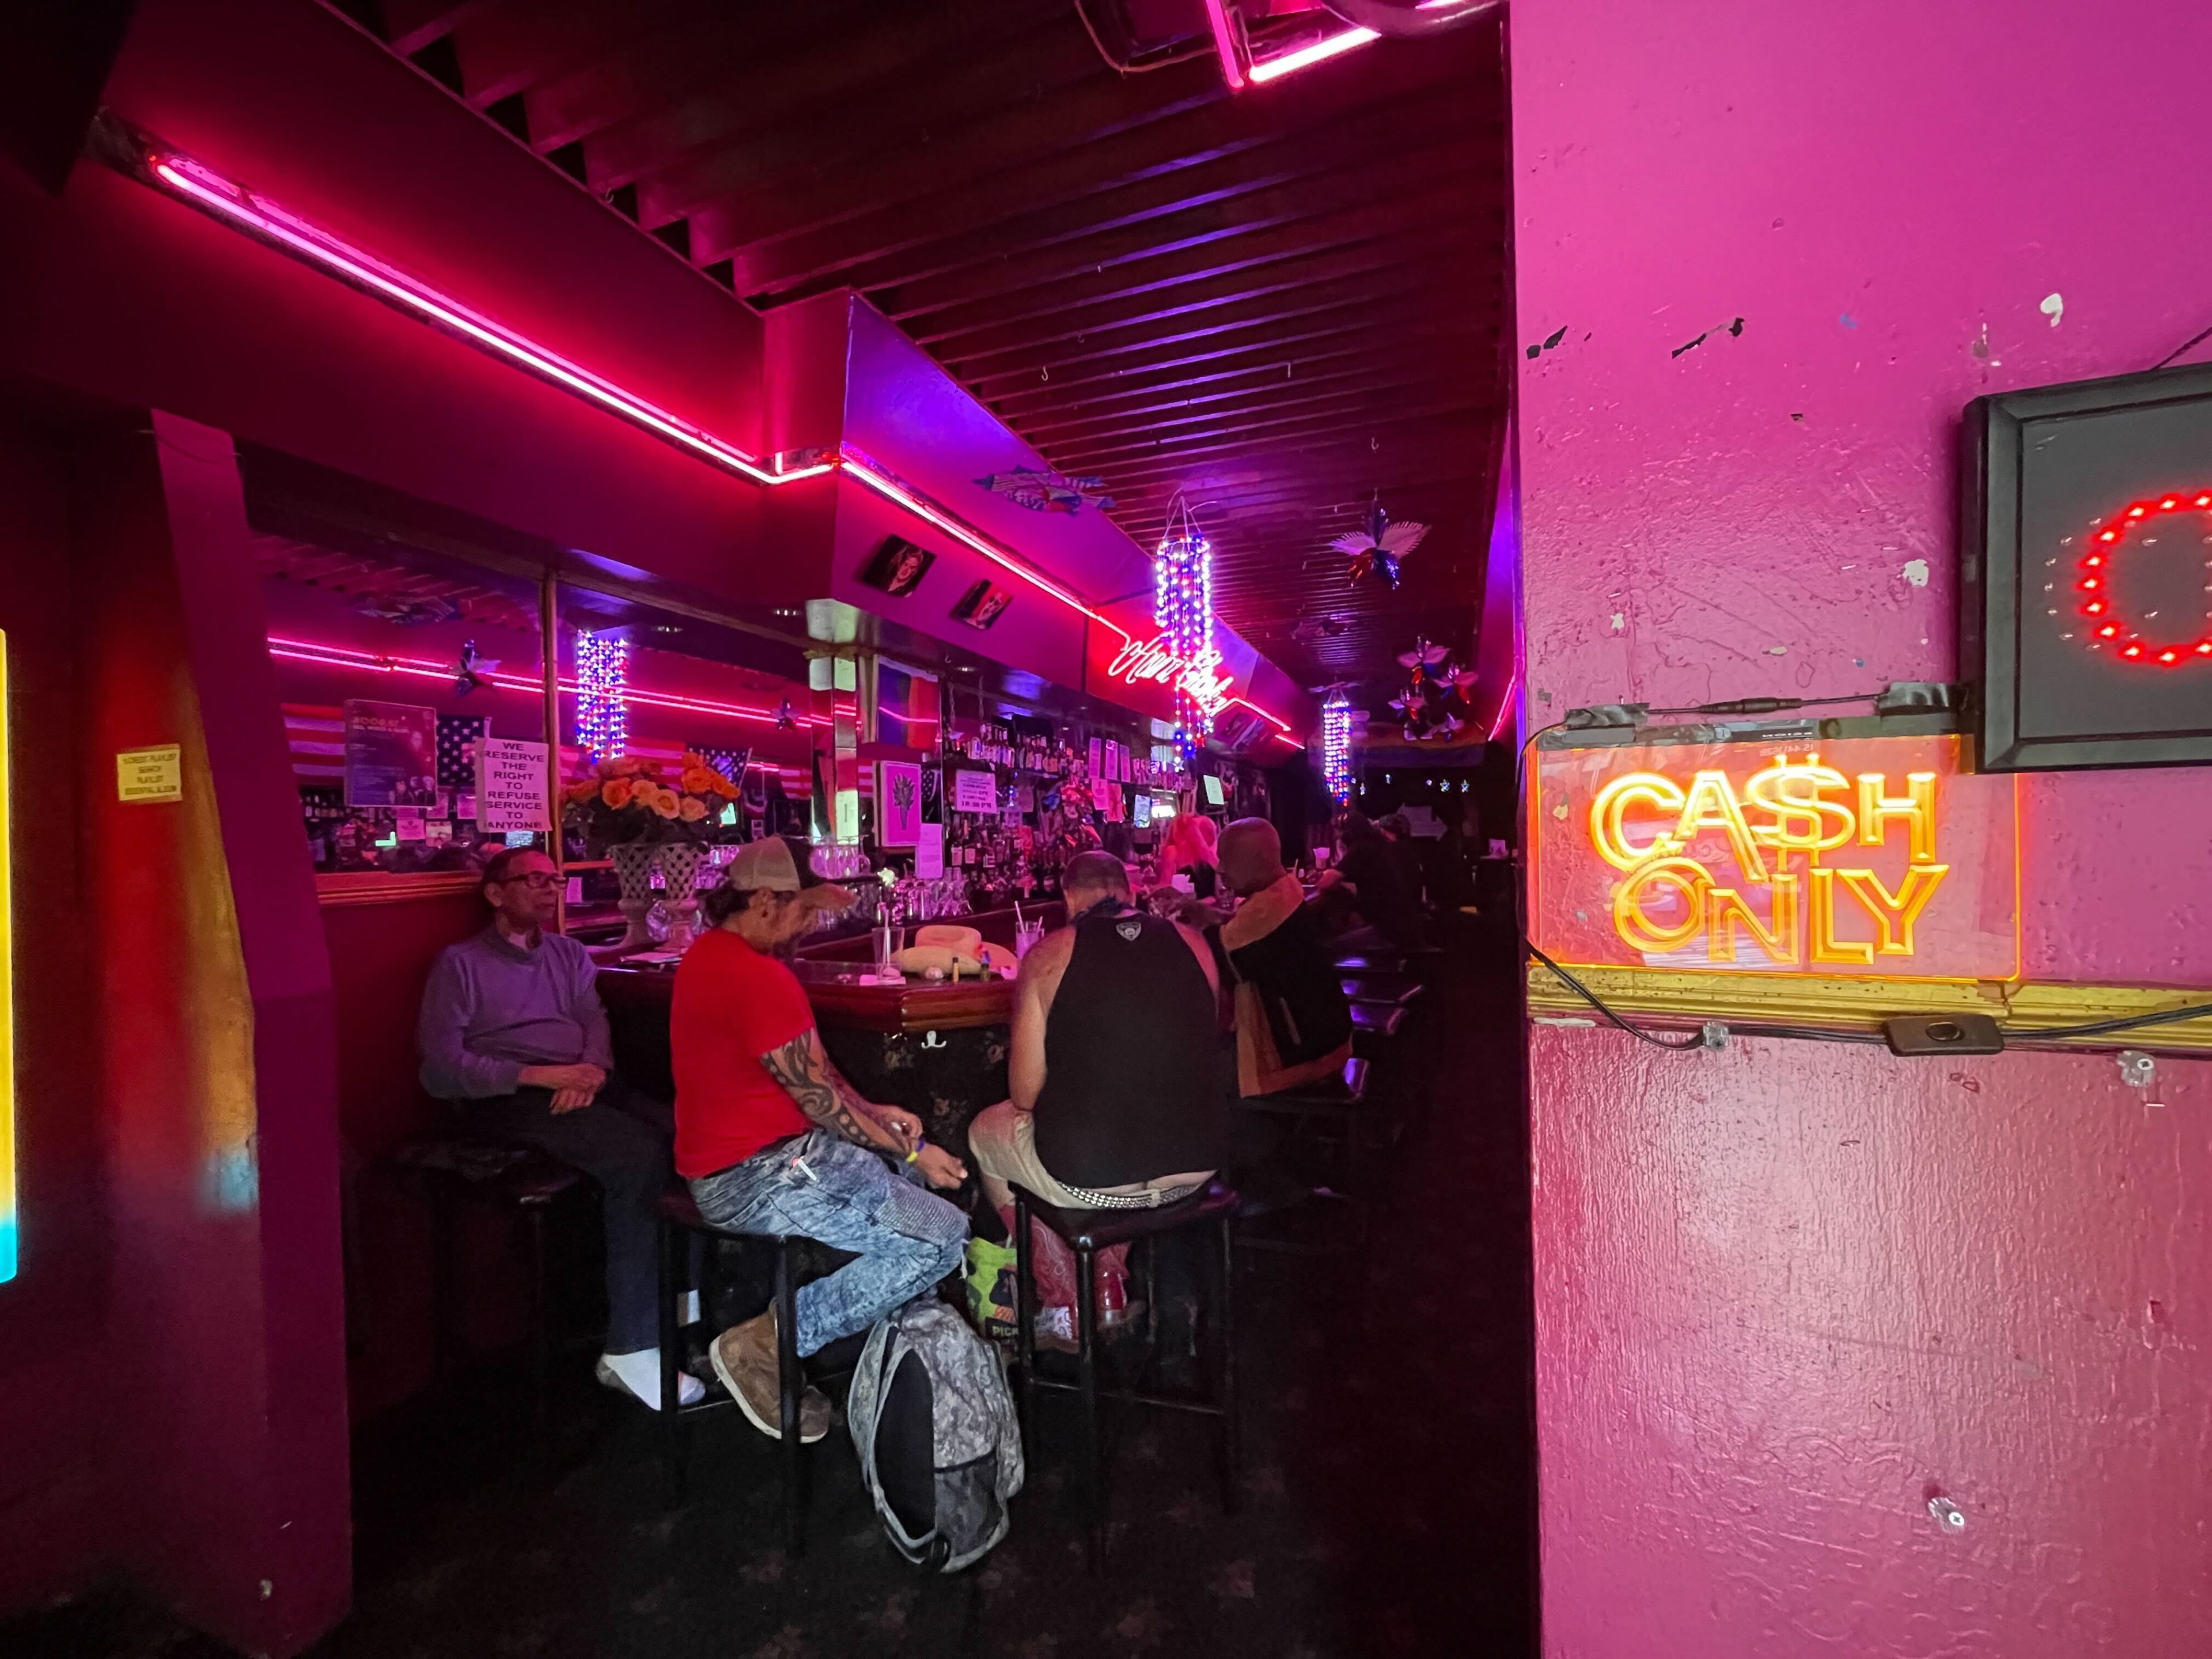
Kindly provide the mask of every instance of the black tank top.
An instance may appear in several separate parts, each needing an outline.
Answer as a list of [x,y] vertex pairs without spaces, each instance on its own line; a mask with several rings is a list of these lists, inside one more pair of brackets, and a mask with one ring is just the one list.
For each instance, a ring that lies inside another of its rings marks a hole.
[[1074,947],[1048,1017],[1045,1083],[1036,1104],[1036,1148],[1043,1166],[1062,1182],[1097,1189],[1218,1167],[1224,1155],[1225,1073],[1214,994],[1194,952],[1173,923],[1109,902],[1076,921]]

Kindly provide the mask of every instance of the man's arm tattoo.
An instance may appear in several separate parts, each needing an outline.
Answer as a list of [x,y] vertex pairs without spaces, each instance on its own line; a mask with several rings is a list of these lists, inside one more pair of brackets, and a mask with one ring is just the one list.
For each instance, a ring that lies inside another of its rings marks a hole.
[[805,1116],[850,1141],[871,1146],[881,1144],[885,1135],[870,1116],[856,1109],[860,1103],[819,1053],[811,1030],[760,1058],[764,1069],[787,1091]]

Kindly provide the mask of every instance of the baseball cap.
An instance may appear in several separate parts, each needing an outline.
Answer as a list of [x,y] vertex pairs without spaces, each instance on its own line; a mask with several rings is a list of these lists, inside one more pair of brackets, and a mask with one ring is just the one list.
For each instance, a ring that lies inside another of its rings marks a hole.
[[725,872],[724,884],[738,890],[764,890],[790,893],[822,884],[823,879],[811,866],[811,848],[789,837],[770,836],[744,843]]

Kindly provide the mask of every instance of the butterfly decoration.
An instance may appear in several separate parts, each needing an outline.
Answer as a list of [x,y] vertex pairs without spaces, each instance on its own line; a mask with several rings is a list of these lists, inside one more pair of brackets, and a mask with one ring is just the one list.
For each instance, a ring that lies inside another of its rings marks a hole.
[[399,626],[416,627],[446,622],[459,615],[458,607],[444,598],[400,593],[363,594],[352,607],[356,615]]
[[1389,704],[1403,720],[1405,737],[1411,742],[1449,741],[1464,730],[1473,711],[1466,695],[1475,681],[1475,674],[1459,667],[1453,649],[1418,635],[1413,648],[1396,656],[1407,676],[1401,692]]
[[1362,529],[1334,538],[1329,546],[1348,556],[1347,581],[1355,586],[1371,576],[1387,590],[1395,591],[1401,576],[1401,562],[1413,552],[1431,531],[1429,526],[1413,521],[1392,522],[1379,501],[1379,493],[1373,500]]
[[492,684],[488,677],[500,667],[500,660],[480,657],[475,641],[471,640],[462,643],[451,671],[455,674],[454,687],[456,696],[465,696],[472,691],[488,688]]
[[1348,630],[1349,624],[1332,616],[1301,617],[1290,630],[1290,636],[1294,641],[1302,645],[1315,645],[1325,639],[1339,637]]

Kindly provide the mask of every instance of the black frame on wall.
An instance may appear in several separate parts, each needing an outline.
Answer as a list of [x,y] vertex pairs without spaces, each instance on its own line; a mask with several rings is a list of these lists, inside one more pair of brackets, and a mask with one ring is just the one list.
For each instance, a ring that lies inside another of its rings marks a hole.
[[[2139,491],[2212,484],[2212,365],[2166,369],[1987,396],[1968,404],[1964,428],[1961,521],[1960,665],[1972,686],[1982,769],[2018,771],[2168,766],[2212,762],[2212,659],[2186,662],[2175,672],[2148,666],[2116,697],[2132,709],[2051,720],[2082,687],[2088,653],[2054,645],[2045,617],[2061,607],[2040,604],[2047,570],[2066,579],[2053,585],[2072,602],[2078,555],[2058,548],[2047,532],[2052,501],[2083,478],[2118,480],[2135,470]],[[2189,473],[2141,481],[2163,454],[2185,453]],[[2106,484],[2096,499],[2117,501],[2121,485]]]

